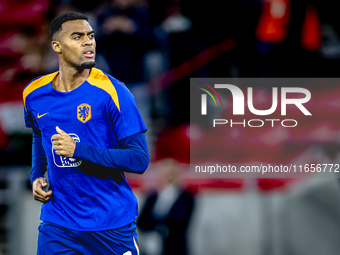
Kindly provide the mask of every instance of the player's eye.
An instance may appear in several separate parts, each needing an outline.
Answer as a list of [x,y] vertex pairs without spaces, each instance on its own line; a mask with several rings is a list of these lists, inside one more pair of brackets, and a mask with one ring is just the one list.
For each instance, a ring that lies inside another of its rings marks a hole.
[[74,39],[80,39],[80,38],[79,34],[78,36],[75,36]]
[[89,37],[89,38],[93,39],[94,38],[94,34],[90,34]]

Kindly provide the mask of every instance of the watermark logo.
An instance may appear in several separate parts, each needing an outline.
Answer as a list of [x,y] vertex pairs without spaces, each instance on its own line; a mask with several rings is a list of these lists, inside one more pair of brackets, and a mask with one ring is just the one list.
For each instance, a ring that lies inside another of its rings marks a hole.
[[[206,94],[202,94],[201,97],[201,114],[203,115],[207,115],[207,101],[207,94],[209,95],[213,100],[215,104],[216,107],[217,105],[216,101],[213,95],[207,90],[203,88],[200,87],[198,88],[205,92],[208,93]],[[219,95],[214,88],[209,85],[204,83],[199,83],[205,86],[211,90],[217,97],[218,98],[221,105],[222,107],[222,101]]]
[[[281,115],[286,115],[286,109],[288,104],[292,104],[297,106],[305,115],[313,115],[302,105],[307,102],[311,99],[311,95],[310,91],[304,88],[292,87],[288,87],[286,88],[281,88]],[[241,89],[234,85],[228,84],[215,84],[214,87],[218,89],[227,89],[231,92],[233,100],[233,115],[244,115],[245,102],[244,95]],[[277,108],[278,102],[278,88],[273,86],[272,93],[272,105],[270,109],[264,110],[259,110],[254,108],[253,101],[253,88],[248,86],[247,91],[247,100],[248,108],[253,114],[262,116],[267,115],[274,113]],[[206,94],[201,94],[201,115],[207,115],[207,98]],[[287,96],[288,93],[301,93],[305,95],[305,98],[300,98],[288,99]],[[220,97],[214,88],[206,84],[201,83],[211,89],[216,95],[220,101],[221,105],[223,104]],[[216,106],[216,101],[210,92],[202,88],[198,88],[209,94]]]
[[[232,99],[233,115],[245,115],[245,106],[246,102],[244,92],[238,87],[231,84],[214,84],[214,88],[207,84],[198,82],[207,88],[200,87],[198,88],[206,93],[201,94],[201,115],[207,115],[207,94],[211,97],[217,107],[217,103],[213,94],[215,94],[222,106],[222,101],[216,89],[226,89],[231,93]],[[307,103],[311,98],[311,94],[309,90],[301,87],[280,87],[281,101],[281,116],[287,116],[287,105],[295,105],[304,115],[308,116],[312,115],[303,104]],[[247,106],[249,111],[253,114],[259,116],[266,116],[272,114],[277,110],[279,98],[278,93],[278,87],[273,87],[271,93],[272,103],[270,109],[256,109],[253,100],[253,87],[247,87]],[[247,122],[249,127],[262,127],[266,121],[271,123],[274,128],[274,121],[280,121],[283,127],[294,127],[298,124],[296,120],[292,119],[283,120],[277,119],[267,119],[263,120],[259,119],[252,119]],[[213,119],[213,126],[230,123],[232,127],[233,120],[219,119]],[[293,93],[302,95],[302,98],[288,98],[288,95]],[[234,124],[243,124],[244,128],[246,125],[246,119],[242,122],[234,122]],[[293,122],[293,125],[283,124],[286,122]],[[253,123],[257,123],[257,126]]]

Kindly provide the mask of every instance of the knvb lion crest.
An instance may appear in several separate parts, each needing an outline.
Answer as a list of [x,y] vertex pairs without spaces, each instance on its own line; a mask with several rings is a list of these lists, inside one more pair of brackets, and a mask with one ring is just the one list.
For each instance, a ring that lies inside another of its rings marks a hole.
[[91,106],[89,104],[83,103],[77,107],[77,116],[78,120],[84,123],[85,123],[90,120],[92,116],[91,111]]

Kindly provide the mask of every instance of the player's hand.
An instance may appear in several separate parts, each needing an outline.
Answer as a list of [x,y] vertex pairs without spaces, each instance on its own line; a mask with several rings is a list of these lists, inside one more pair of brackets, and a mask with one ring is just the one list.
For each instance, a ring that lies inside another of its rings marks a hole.
[[72,137],[62,130],[61,130],[57,125],[56,130],[58,134],[52,136],[53,143],[52,141],[53,149],[55,150],[56,154],[61,156],[70,158],[73,157],[74,151],[75,151],[76,143]]
[[53,194],[52,195],[52,190],[44,191],[43,188],[47,186],[47,182],[45,178],[41,177],[40,177],[36,179],[35,179],[32,185],[33,196],[35,200],[40,202],[45,203],[49,201]]

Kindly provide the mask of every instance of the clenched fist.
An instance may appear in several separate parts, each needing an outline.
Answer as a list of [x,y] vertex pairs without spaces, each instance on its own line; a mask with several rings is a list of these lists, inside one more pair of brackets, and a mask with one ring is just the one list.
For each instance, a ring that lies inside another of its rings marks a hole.
[[61,130],[57,125],[56,130],[58,134],[52,136],[53,143],[52,141],[53,149],[55,150],[56,154],[61,156],[70,158],[73,157],[74,151],[75,151],[76,143],[72,137],[62,130]]
[[34,199],[37,201],[44,203],[48,202],[49,200],[52,196],[52,190],[44,191],[43,188],[47,186],[47,182],[45,178],[41,177],[40,177],[36,179],[35,179],[32,185],[32,188]]

